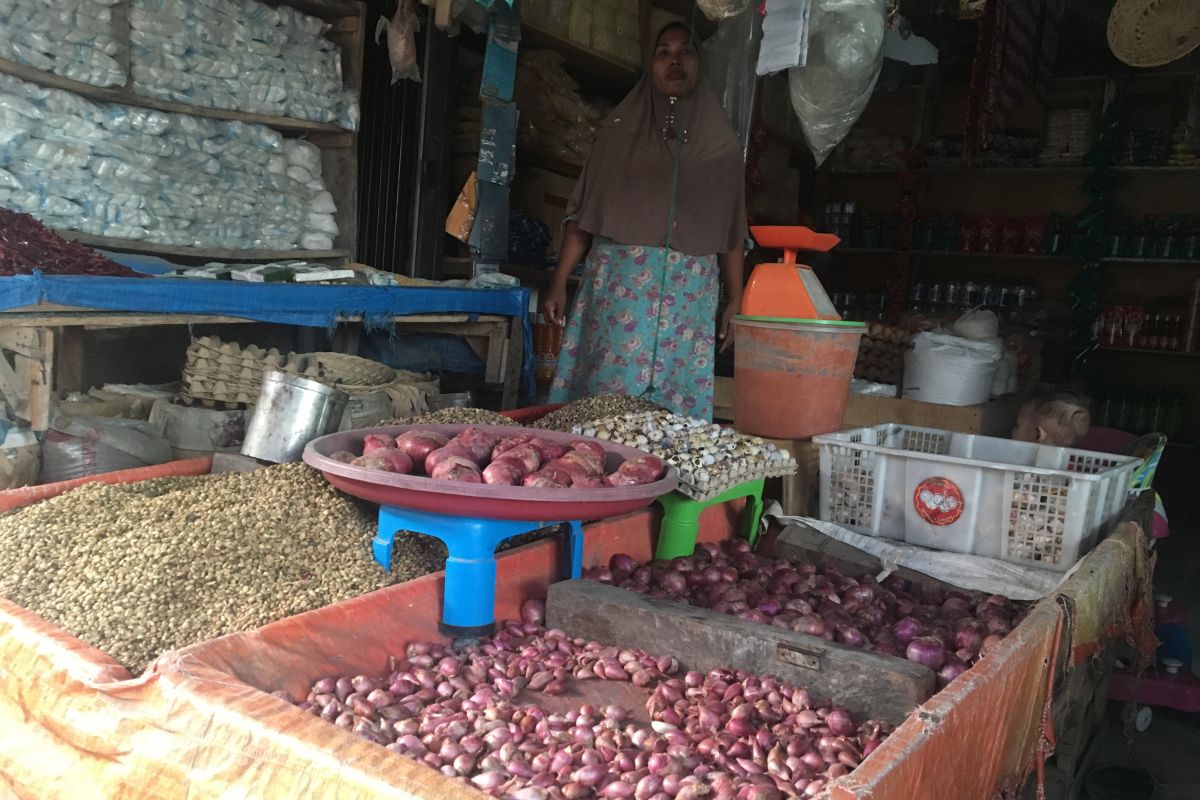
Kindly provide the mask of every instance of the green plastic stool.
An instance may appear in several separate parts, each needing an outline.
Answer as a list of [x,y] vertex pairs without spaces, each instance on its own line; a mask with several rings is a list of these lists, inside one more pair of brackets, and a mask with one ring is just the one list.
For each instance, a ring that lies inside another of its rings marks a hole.
[[699,517],[703,510],[711,506],[744,497],[749,498],[748,511],[743,522],[745,536],[753,546],[757,538],[763,507],[762,497],[765,479],[757,479],[742,483],[709,500],[698,501],[676,491],[660,497],[656,500],[665,510],[654,558],[660,560],[691,556],[694,551],[699,528]]

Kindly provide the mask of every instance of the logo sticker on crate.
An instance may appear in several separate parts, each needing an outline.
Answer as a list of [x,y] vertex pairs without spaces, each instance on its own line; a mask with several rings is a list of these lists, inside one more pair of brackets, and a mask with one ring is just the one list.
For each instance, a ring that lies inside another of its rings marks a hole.
[[953,524],[962,516],[964,509],[963,492],[953,481],[943,477],[933,477],[920,482],[915,489],[913,499],[915,510],[924,521],[934,526],[947,526]]

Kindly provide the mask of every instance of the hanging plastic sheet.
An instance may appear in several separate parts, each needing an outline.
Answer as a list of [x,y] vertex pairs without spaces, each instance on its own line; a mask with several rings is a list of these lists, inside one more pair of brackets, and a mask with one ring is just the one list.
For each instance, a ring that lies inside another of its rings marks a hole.
[[810,35],[806,65],[789,70],[790,93],[794,110],[799,118],[810,149],[818,166],[853,127],[869,101],[882,66],[886,24],[883,0],[813,0],[809,24]]
[[704,72],[710,86],[720,101],[728,120],[742,142],[744,157],[748,146],[756,96],[757,78],[754,66],[757,62],[762,30],[762,17],[755,3],[743,9],[740,13],[719,23],[716,33],[704,43]]

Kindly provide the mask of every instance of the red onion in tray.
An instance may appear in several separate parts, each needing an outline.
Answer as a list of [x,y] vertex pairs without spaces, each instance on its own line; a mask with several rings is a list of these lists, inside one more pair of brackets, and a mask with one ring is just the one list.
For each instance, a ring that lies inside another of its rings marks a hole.
[[[697,607],[791,630],[896,657],[906,658],[908,643],[922,636],[938,639],[944,651],[969,664],[979,657],[983,636],[1008,631],[1019,622],[1024,610],[1003,597],[975,598],[961,591],[918,586],[893,574],[879,584],[870,578],[854,578],[835,566],[755,558],[744,539],[721,543],[699,543],[693,556],[641,566],[626,554],[616,554],[610,561],[611,574],[601,577],[597,572],[584,575],[650,596],[676,599]],[[966,660],[959,654],[974,651]]]

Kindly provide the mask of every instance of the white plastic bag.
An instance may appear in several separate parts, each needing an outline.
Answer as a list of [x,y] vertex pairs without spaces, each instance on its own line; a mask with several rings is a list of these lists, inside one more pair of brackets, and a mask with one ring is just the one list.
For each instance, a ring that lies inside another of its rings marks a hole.
[[738,15],[751,5],[750,0],[697,0],[697,5],[702,13],[709,19],[718,22]]
[[846,135],[858,119],[870,98],[882,66],[886,24],[883,0],[812,0],[809,25],[810,29],[806,66],[789,69],[789,84],[792,103],[818,167],[832,150]]
[[924,402],[956,406],[965,406],[983,403],[990,398],[999,363],[1003,356],[1003,345],[997,341],[974,341],[951,335],[925,332],[913,336],[913,349],[906,354],[902,397]]

